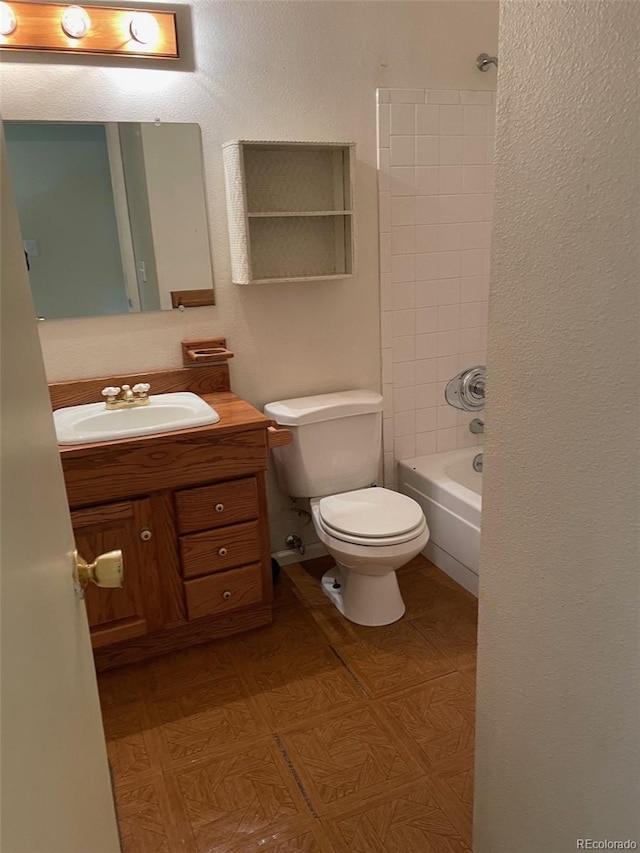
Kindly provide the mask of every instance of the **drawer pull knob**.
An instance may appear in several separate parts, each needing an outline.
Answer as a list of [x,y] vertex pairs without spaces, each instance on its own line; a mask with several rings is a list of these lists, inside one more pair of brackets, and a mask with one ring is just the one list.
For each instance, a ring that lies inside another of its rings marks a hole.
[[222,597],[224,600],[228,600],[230,599],[232,594],[229,590],[223,592]]
[[149,528],[145,527],[143,527],[140,532],[140,539],[143,541],[149,541],[152,537],[152,532]]
[[223,547],[218,550],[218,552],[219,556],[223,557],[227,555],[228,551],[227,552],[227,548]]
[[216,503],[215,510],[216,512],[220,512],[224,511],[224,504],[220,503],[218,503],[217,505]]

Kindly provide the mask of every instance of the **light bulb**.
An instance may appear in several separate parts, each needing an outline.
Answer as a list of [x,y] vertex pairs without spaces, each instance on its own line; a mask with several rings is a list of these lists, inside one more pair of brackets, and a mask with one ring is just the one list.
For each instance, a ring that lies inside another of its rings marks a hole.
[[17,20],[13,9],[5,2],[0,2],[0,34],[3,36],[7,36],[14,32],[17,26]]
[[151,13],[141,12],[135,14],[132,18],[130,25],[130,33],[135,40],[142,44],[149,44],[157,41],[159,36],[160,30],[159,25],[156,19]]
[[62,28],[66,34],[72,38],[81,38],[85,36],[89,30],[91,25],[91,20],[86,10],[79,6],[68,6],[65,10],[62,16],[61,23]]

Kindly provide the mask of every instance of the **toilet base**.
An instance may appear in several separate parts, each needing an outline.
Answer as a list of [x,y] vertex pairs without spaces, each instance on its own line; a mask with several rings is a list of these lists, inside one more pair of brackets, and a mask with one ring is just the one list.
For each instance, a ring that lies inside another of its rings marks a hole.
[[[402,618],[406,609],[399,588],[395,571],[374,575],[366,575],[336,564],[334,568],[326,572],[320,581],[323,591],[344,617],[359,625],[375,627],[391,624]],[[339,588],[334,588],[337,581]]]

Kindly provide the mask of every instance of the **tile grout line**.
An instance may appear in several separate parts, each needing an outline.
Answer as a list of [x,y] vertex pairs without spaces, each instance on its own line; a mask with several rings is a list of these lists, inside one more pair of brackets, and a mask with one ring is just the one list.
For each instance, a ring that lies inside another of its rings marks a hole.
[[347,662],[343,659],[337,650],[333,645],[329,644],[328,647],[331,651],[344,667],[356,685],[365,696],[369,699],[373,698],[359,679],[349,666]]
[[284,760],[310,812],[315,819],[320,819],[312,804],[308,794],[297,772],[294,767],[290,757],[278,734],[274,733],[272,736],[278,749]]

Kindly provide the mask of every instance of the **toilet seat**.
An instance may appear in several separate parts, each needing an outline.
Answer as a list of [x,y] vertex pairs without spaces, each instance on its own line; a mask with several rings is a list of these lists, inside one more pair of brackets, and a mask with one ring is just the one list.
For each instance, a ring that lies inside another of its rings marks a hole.
[[376,547],[402,544],[418,537],[426,527],[426,521],[422,509],[417,502],[407,496],[387,489],[371,487],[312,500],[312,508],[319,524],[328,535],[345,542]]

